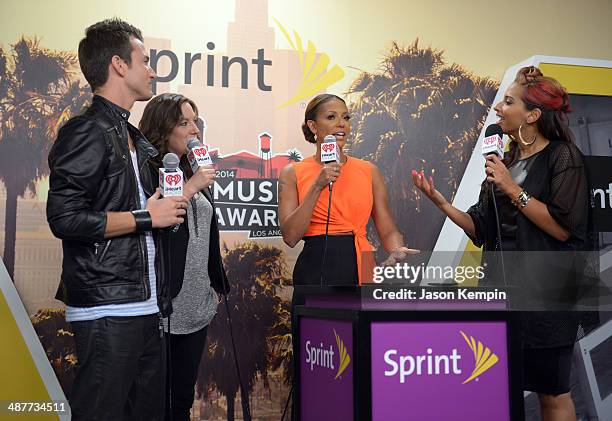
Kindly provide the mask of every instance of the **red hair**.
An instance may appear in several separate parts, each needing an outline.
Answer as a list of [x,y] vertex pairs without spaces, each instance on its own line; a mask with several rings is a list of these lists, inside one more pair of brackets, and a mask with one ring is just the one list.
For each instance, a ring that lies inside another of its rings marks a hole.
[[540,70],[533,66],[521,68],[516,75],[515,82],[523,87],[521,98],[528,110],[532,110],[536,108],[541,111],[541,115],[536,124],[538,131],[546,138],[551,141],[561,140],[572,142],[572,134],[569,128],[567,115],[570,111],[569,98],[566,89],[555,79],[550,77],[544,76]]
[[560,111],[566,113],[570,112],[569,103],[569,99],[566,89],[555,79],[544,76],[540,70],[533,66],[522,68],[517,74],[515,81],[524,87],[523,101],[538,108],[554,111]]

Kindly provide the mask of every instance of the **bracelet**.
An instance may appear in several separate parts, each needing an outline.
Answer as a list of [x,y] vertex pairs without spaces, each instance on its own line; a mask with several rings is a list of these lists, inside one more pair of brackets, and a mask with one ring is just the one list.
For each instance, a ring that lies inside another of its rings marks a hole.
[[152,230],[152,221],[151,216],[148,210],[135,210],[131,211],[134,217],[136,225],[136,233],[140,233],[150,231]]
[[531,195],[524,190],[522,190],[513,201],[510,202],[516,207],[521,209],[525,207],[531,199]]

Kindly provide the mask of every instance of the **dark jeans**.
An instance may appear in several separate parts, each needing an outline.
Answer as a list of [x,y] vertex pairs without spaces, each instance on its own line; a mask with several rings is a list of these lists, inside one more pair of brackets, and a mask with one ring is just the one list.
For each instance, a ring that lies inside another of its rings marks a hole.
[[199,366],[206,340],[208,325],[202,329],[190,334],[181,335],[173,334],[169,335],[169,345],[170,349],[169,356],[170,363],[168,369],[167,387],[169,386],[170,405],[166,405],[166,415],[165,419],[168,421],[190,421],[190,411],[193,405],[194,399],[194,388],[196,383]]
[[74,333],[78,362],[70,402],[73,421],[84,420],[88,421],[101,420],[117,421],[122,420],[162,420],[164,411],[165,350],[159,315],[154,314],[146,316],[122,317],[107,317],[90,321],[71,322],[71,326]]

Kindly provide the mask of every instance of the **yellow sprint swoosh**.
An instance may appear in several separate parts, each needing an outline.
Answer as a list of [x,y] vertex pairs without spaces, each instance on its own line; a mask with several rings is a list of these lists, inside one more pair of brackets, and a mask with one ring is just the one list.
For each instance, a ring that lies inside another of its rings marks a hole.
[[307,98],[311,97],[344,78],[345,73],[338,65],[334,65],[329,71],[327,69],[330,63],[329,56],[325,53],[321,53],[317,60],[317,51],[315,45],[309,40],[305,52],[302,40],[297,32],[293,31],[295,41],[288,32],[277,19],[273,18],[291,47],[298,55],[300,66],[302,73],[300,84],[292,98],[276,108],[279,109],[283,108]]
[[343,342],[339,336],[334,329],[333,330],[339,354],[339,359],[340,361],[337,373],[334,379],[338,379],[341,374],[345,371],[349,364],[351,360],[346,348]]
[[488,370],[498,362],[499,360],[498,356],[480,342],[475,340],[472,336],[467,336],[463,331],[459,331],[474,354],[475,365],[471,375],[461,384],[465,384],[479,376]]

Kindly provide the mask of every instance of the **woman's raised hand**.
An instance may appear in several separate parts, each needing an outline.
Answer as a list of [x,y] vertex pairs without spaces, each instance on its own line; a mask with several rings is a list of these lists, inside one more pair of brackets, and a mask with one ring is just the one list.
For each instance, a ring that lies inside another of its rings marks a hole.
[[420,173],[415,170],[412,170],[412,175],[413,181],[415,186],[427,196],[436,206],[440,207],[448,202],[446,200],[439,191],[436,190],[432,176],[427,179],[423,170],[422,169]]

